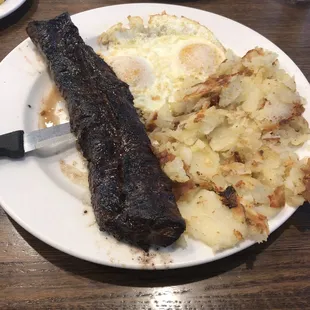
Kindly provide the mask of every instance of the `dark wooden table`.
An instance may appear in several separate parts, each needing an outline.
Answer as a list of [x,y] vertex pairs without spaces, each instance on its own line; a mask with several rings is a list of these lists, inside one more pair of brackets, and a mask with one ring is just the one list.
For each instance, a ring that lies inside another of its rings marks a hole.
[[[297,211],[285,224],[270,236],[268,242],[254,246],[231,257],[209,264],[181,270],[159,271],[132,271],[100,266],[71,257],[54,249],[32,236],[6,215],[0,207],[0,309],[194,309],[310,309],[310,206],[304,206]],[[217,13],[233,19],[246,25],[266,36],[286,52],[297,64],[308,78],[310,78],[310,4],[295,6],[288,5],[284,0],[261,0],[257,1],[245,0],[210,0],[208,1],[195,1],[173,2]],[[26,37],[25,26],[31,19],[48,19],[66,10],[72,14],[93,8],[125,2],[114,0],[86,0],[82,1],[66,0],[36,0],[28,2],[12,16],[0,21],[0,60]]]

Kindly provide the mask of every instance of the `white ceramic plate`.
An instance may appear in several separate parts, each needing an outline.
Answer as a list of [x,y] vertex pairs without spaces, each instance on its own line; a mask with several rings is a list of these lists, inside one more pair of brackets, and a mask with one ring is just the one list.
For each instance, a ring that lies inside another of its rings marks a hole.
[[7,16],[19,8],[26,0],[7,0],[2,4],[0,6],[0,19],[1,19]]
[[[74,156],[75,149],[48,157],[42,151],[32,155],[23,160],[13,161],[2,159],[0,163],[0,203],[9,215],[23,227],[38,238],[57,249],[86,260],[102,264],[130,268],[177,268],[210,262],[235,253],[250,246],[254,242],[246,241],[234,248],[215,254],[205,245],[197,241],[189,240],[186,249],[172,247],[155,252],[147,256],[143,252],[116,241],[97,229],[91,210],[84,216],[85,207],[81,202],[83,192],[64,177],[59,168],[59,160]],[[85,41],[97,49],[97,36],[110,26],[120,21],[126,22],[127,15],[137,15],[147,18],[149,14],[160,13],[165,10],[169,14],[191,18],[210,28],[224,45],[234,50],[237,54],[242,55],[248,50],[258,46],[277,52],[283,68],[296,77],[297,87],[302,96],[310,99],[310,87],[305,77],[289,57],[271,42],[254,31],[238,23],[218,15],[185,7],[160,4],[129,4],[101,8],[77,14],[72,17]],[[0,91],[1,97],[0,132],[4,133],[18,129],[29,131],[37,129],[39,107],[42,100],[48,93],[52,85],[45,66],[38,55],[31,41],[27,39],[12,51],[3,61],[0,66]],[[271,231],[273,231],[286,221],[294,212],[293,208],[286,206],[276,217],[269,222]],[[301,156],[309,155],[305,146],[300,152]],[[309,120],[309,105],[306,109],[306,116]]]

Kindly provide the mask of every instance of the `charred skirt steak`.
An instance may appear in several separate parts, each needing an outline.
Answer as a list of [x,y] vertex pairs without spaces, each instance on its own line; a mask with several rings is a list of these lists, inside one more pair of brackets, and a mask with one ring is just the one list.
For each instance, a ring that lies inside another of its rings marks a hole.
[[99,228],[110,233],[118,239],[137,245],[146,250],[152,245],[163,246],[168,246],[178,239],[185,229],[185,221],[181,216],[177,207],[169,178],[162,172],[158,160],[152,152],[150,141],[133,105],[133,98],[127,84],[119,80],[111,68],[96,54],[92,48],[86,45],[80,36],[77,28],[72,22],[68,14],[64,13],[54,19],[47,21],[35,21],[28,24],[27,32],[35,45],[44,55],[49,66],[53,79],[67,102],[70,119],[71,130],[76,136],[78,146],[88,163],[91,201]]

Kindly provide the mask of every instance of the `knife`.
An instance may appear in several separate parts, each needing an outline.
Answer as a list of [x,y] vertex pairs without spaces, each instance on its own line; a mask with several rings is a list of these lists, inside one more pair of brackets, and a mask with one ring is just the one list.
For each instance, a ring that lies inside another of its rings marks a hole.
[[3,157],[15,158],[16,159],[24,157],[26,152],[27,153],[37,149],[48,146],[52,146],[59,143],[64,142],[70,142],[75,140],[74,135],[70,131],[70,123],[65,123],[63,124],[54,126],[30,132],[31,133],[24,133],[24,131],[20,130],[0,135],[0,156]]

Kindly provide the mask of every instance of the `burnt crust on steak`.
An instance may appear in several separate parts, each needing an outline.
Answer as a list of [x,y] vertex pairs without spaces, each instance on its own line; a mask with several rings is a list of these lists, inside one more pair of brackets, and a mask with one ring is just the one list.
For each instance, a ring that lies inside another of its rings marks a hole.
[[88,163],[90,192],[92,204],[99,228],[112,234],[115,238],[138,246],[146,250],[152,245],[161,246],[167,246],[176,241],[185,230],[185,222],[178,209],[172,190],[172,185],[170,180],[161,169],[158,161],[152,151],[150,141],[133,105],[133,97],[127,84],[119,80],[111,68],[94,51],[91,47],[86,45],[80,36],[77,28],[72,22],[67,12],[49,21],[35,21],[28,24],[27,31],[28,35],[36,46],[44,55],[51,72],[52,77],[67,103],[70,119],[71,131],[76,135],[78,147]]

